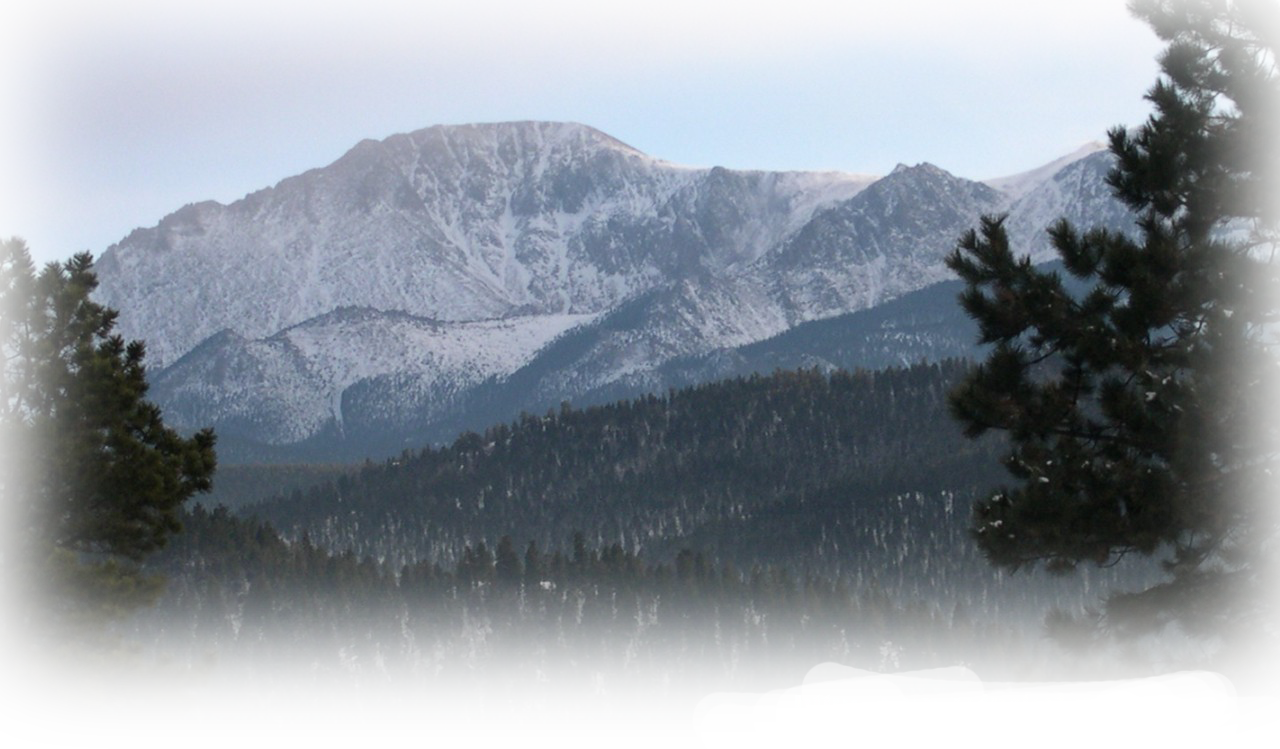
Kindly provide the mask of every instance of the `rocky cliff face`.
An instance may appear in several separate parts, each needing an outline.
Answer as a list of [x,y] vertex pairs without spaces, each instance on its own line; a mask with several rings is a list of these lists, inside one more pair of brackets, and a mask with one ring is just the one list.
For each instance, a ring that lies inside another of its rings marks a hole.
[[1105,188],[1106,153],[1086,150],[1029,174],[985,184],[959,178],[929,164],[899,168],[881,179],[837,173],[782,173],[685,168],[654,159],[584,125],[533,122],[434,128],[358,145],[332,165],[291,178],[227,206],[209,202],[190,205],[112,246],[99,260],[99,300],[121,310],[120,332],[147,341],[155,398],[178,425],[214,425],[225,437],[281,446],[319,439],[346,442],[351,455],[362,455],[361,434],[428,433],[431,423],[466,424],[459,412],[472,393],[531,366],[543,374],[529,385],[530,403],[566,399],[619,382],[635,388],[661,387],[660,369],[668,361],[751,344],[804,323],[874,306],[949,276],[941,260],[982,213],[1007,212],[1015,238],[1041,257],[1049,253],[1041,230],[1057,216],[1124,227],[1128,217]]

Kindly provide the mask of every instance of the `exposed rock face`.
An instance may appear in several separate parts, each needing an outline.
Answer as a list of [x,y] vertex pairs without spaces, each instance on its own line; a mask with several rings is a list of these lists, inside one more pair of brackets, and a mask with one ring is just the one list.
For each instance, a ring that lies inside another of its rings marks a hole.
[[[121,310],[120,332],[147,341],[154,397],[177,425],[212,425],[226,437],[276,445],[322,440],[352,443],[342,450],[361,457],[363,434],[431,434],[431,424],[463,427],[469,395],[530,367],[544,374],[529,388],[530,403],[570,398],[617,383],[660,388],[664,363],[761,341],[802,323],[866,309],[949,276],[941,260],[982,213],[1007,212],[1015,241],[1046,257],[1043,227],[1060,216],[1123,228],[1130,220],[1103,183],[1109,155],[1086,150],[1029,174],[985,184],[959,178],[929,164],[897,168],[883,179],[845,174],[691,169],[651,158],[594,129],[574,124],[531,122],[432,128],[358,145],[333,164],[292,178],[226,206],[210,202],[185,206],[152,228],[136,230],[101,256],[99,300]],[[550,346],[560,336],[577,344]]]

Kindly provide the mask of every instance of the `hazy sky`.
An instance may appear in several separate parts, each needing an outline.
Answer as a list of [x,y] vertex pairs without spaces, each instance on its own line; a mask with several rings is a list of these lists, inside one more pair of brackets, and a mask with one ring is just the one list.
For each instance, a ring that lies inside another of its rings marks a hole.
[[677,1],[489,0],[317,2],[77,2],[17,0],[0,9],[0,96],[6,115],[0,129],[0,237],[23,236],[38,260],[62,259],[84,249],[98,254],[137,226],[150,226],[183,204],[208,199],[229,202],[307,169],[329,164],[358,141],[439,124],[535,119],[576,121],[592,125],[653,156],[688,165],[886,173],[898,163],[931,162],[963,177],[986,178],[1030,169],[1104,136],[1109,126],[1142,122],[1149,110],[1141,96],[1155,79],[1159,40],[1117,0],[873,0]]

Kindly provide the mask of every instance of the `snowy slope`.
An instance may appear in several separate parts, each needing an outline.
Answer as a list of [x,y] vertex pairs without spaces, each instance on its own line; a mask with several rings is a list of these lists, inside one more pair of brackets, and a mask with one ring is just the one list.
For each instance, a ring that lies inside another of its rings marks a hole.
[[[332,424],[341,434],[345,424],[344,396],[354,384],[394,376],[400,387],[376,420],[394,423],[396,415],[428,411],[491,377],[511,374],[559,333],[590,320],[593,315],[548,315],[464,323],[443,323],[400,313],[385,313],[365,308],[342,308],[263,339],[249,340],[229,331],[216,335],[155,377],[152,394],[180,423],[216,422],[269,443],[284,444],[301,441]],[[371,414],[361,413],[357,418],[367,422]]]
[[881,179],[838,173],[781,173],[681,167],[650,157],[583,125],[527,122],[435,128],[359,144],[337,161],[227,205],[192,204],[112,246],[99,261],[99,300],[121,310],[120,331],[147,340],[156,400],[182,426],[212,425],[225,435],[277,446],[318,439],[348,440],[354,456],[366,434],[429,432],[431,423],[464,424],[476,392],[517,374],[529,403],[554,402],[612,388],[663,389],[663,363],[748,345],[805,323],[875,306],[950,276],[942,259],[982,214],[1007,212],[1014,240],[1038,257],[1048,254],[1043,228],[1059,216],[1122,228],[1132,221],[1104,186],[1110,156],[1091,147],[1019,176],[979,184],[928,164],[898,168]]
[[1028,171],[1012,175],[984,180],[983,183],[1016,201],[1039,187],[1061,170],[1075,162],[1097,153],[1106,151],[1107,145],[1100,141],[1092,141],[1085,144],[1075,151],[1049,163]]
[[1060,168],[1034,186],[1024,190],[1011,205],[1006,226],[1015,245],[1040,262],[1056,257],[1044,229],[1059,218],[1066,218],[1078,227],[1101,227],[1120,232],[1135,231],[1135,216],[1113,196],[1104,179],[1114,163],[1108,151],[1095,151]]
[[140,229],[106,251],[99,262],[100,300],[121,310],[120,329],[126,336],[147,338],[153,365],[166,366],[211,335],[227,329],[249,338],[260,338],[343,306],[394,310],[443,321],[471,321],[516,315],[600,312],[697,266],[720,269],[759,255],[818,207],[858,192],[869,180],[845,175],[780,175],[684,169],[652,159],[597,131],[576,124],[510,123],[484,126],[436,127],[378,142],[364,141],[329,167],[310,171],[226,206],[209,202],[186,206],[150,229]]

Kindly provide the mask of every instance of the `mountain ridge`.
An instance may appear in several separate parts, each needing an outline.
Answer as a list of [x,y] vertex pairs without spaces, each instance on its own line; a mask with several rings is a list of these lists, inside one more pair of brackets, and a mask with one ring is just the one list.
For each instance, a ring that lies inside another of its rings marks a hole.
[[[552,350],[552,340],[606,319],[610,321],[575,359],[547,362],[543,390],[561,388],[563,400],[626,380],[657,383],[665,363],[753,344],[805,323],[870,308],[951,276],[942,261],[961,233],[986,213],[1007,213],[1012,237],[1042,259],[1050,254],[1042,229],[1059,215],[1095,219],[1123,231],[1132,220],[1105,188],[1109,155],[1084,149],[1013,181],[1015,192],[953,175],[930,163],[899,167],[881,178],[840,173],[776,172],[678,166],[644,154],[606,133],[575,123],[524,122],[434,127],[357,144],[331,164],[296,175],[230,204],[192,203],[113,245],[100,259],[98,300],[120,310],[120,333],[147,341],[156,383],[152,394],[180,426],[212,425],[222,433],[277,445],[297,444],[327,432],[341,436],[350,420],[420,433],[485,381],[500,381]],[[333,313],[364,309],[366,326],[336,324]]]

